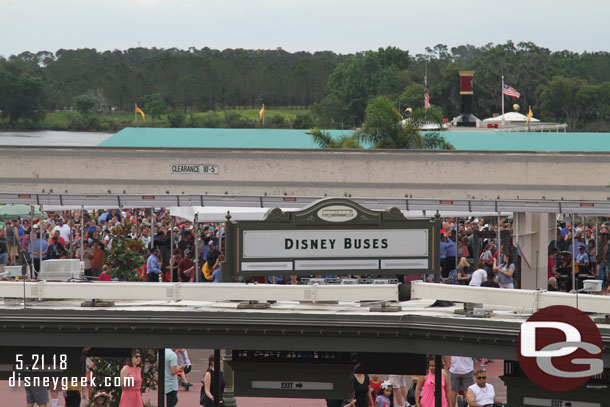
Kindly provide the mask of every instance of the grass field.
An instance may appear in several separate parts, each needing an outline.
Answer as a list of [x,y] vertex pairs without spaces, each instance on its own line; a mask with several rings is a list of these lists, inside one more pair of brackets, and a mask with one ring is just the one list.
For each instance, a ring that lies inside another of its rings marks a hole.
[[[138,114],[137,126],[134,122],[134,113],[90,114],[85,117],[76,112],[49,112],[40,125],[40,129],[59,130],[116,131],[126,127],[134,126],[157,127],[171,127],[173,119],[166,114],[153,119],[149,114],[145,123]],[[180,127],[235,127],[242,123],[247,127],[258,127],[262,125],[259,116],[260,109],[230,109],[214,111],[188,113],[177,120],[182,120]],[[283,118],[283,122],[280,127],[290,128],[293,120],[299,115],[309,114],[309,109],[269,109],[265,108],[265,123],[267,127],[275,116]],[[183,112],[178,112],[179,117]]]

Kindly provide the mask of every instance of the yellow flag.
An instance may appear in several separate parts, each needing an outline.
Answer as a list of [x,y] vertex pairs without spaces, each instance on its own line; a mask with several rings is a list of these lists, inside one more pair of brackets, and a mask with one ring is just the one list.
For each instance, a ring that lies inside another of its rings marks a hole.
[[528,112],[526,123],[528,123],[529,125],[530,120],[533,116],[533,113],[531,109],[531,105],[529,108],[529,114]]
[[145,121],[145,114],[137,105],[136,103],[135,108],[136,113],[139,113],[144,121]]
[[264,115],[265,109],[264,105],[263,103],[262,108],[259,113],[259,116],[262,121]]

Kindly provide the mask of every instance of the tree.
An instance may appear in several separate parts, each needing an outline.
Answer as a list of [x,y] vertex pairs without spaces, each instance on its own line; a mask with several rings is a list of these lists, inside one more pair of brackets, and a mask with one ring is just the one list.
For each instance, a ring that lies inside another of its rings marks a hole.
[[76,110],[82,115],[86,117],[91,109],[98,103],[97,99],[93,98],[86,94],[77,95],[73,100]]
[[440,134],[436,136],[427,136],[429,140],[420,134],[418,127],[415,123],[401,121],[401,119],[391,100],[383,95],[372,100],[367,107],[366,112],[366,117],[363,129],[356,134],[356,139],[373,145],[377,148],[394,149],[428,149],[453,148]]
[[0,59],[0,110],[3,117],[7,117],[13,126],[19,121],[24,120],[28,121],[32,124],[37,124],[45,117],[46,112],[43,106],[44,84],[42,80],[33,69],[20,60],[16,60],[3,63]]
[[326,128],[343,128],[346,123],[345,121],[347,116],[346,107],[336,95],[329,95],[319,102],[312,106],[312,113],[317,119],[319,125]]
[[405,87],[400,97],[400,105],[405,108],[411,107],[412,109],[416,109],[424,106],[424,85],[419,83],[412,83]]
[[416,127],[421,128],[425,125],[432,124],[438,126],[441,130],[443,127],[443,114],[440,108],[435,106],[430,106],[427,110],[423,107],[415,109],[411,115],[409,122]]
[[154,118],[161,118],[161,115],[166,113],[167,111],[166,105],[162,98],[160,93],[155,93],[142,96],[144,111],[154,120]]
[[293,122],[293,128],[296,129],[309,129],[314,127],[315,123],[314,119],[312,114],[297,114],[296,117]]
[[570,129],[575,129],[580,122],[586,110],[590,107],[589,98],[593,96],[591,86],[583,80],[558,76],[552,79],[547,85],[541,85],[538,89],[539,96],[542,101],[542,107],[547,113],[552,115],[557,119],[565,119]]
[[126,219],[120,224],[114,227],[110,232],[110,238],[112,242],[111,248],[105,262],[111,268],[110,275],[112,278],[116,278],[120,281],[136,281],[141,280],[138,274],[138,269],[144,262],[144,258],[139,254],[145,244],[141,241],[132,239],[129,235],[132,225],[130,221]]
[[450,143],[438,132],[425,132],[424,135],[424,148],[428,150],[455,150],[455,147]]
[[337,139],[333,139],[330,132],[318,129],[319,128],[313,128],[307,133],[312,136],[312,140],[322,148],[354,149],[363,148],[360,144],[353,136],[341,135]]

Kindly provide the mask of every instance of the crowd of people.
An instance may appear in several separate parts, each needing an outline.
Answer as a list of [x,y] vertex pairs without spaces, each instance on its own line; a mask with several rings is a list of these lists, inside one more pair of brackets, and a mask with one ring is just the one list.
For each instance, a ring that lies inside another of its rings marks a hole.
[[[220,282],[224,257],[224,231],[222,224],[212,223],[195,224],[180,218],[173,218],[163,208],[152,211],[148,209],[124,209],[47,212],[43,218],[17,217],[6,222],[0,221],[0,264],[20,264],[26,261],[32,266],[31,276],[36,278],[41,260],[67,258],[83,259],[85,277],[105,281],[113,280],[112,266],[106,257],[113,244],[113,229],[118,226],[130,228],[129,238],[142,242],[139,252],[143,258],[142,265],[138,270],[141,280],[153,282],[161,281],[184,282]],[[519,248],[513,245],[512,220],[508,218],[477,219],[472,217],[465,219],[448,218],[443,222],[440,243],[441,273],[442,281],[451,284],[508,288],[520,288],[520,274],[521,256]],[[609,281],[608,265],[610,261],[609,238],[610,222],[598,224],[581,222],[573,228],[570,223],[557,222],[557,237],[548,247],[548,290],[572,290],[572,274],[600,280],[606,288]],[[248,281],[260,283],[299,284],[297,276],[276,276],[272,277],[253,277]],[[421,279],[419,275],[397,276],[403,282]],[[498,230],[503,237],[498,248],[496,236]]]
[[54,259],[81,259],[84,264],[84,276],[90,279],[112,280],[112,265],[106,259],[113,244],[113,230],[117,227],[125,227],[125,221],[130,229],[129,238],[143,243],[138,251],[144,260],[139,270],[142,280],[183,282],[204,281],[220,282],[221,264],[225,256],[219,249],[224,233],[215,223],[202,224],[200,230],[191,222],[172,217],[163,209],[152,211],[144,209],[46,212],[42,218],[19,217],[0,223],[0,264],[15,265],[27,262],[31,267],[31,278],[37,278],[41,260]]
[[[436,367],[435,358],[431,356],[427,358],[427,366],[425,374],[409,376],[405,375],[389,375],[387,380],[381,380],[380,375],[376,374],[352,373],[352,395],[344,400],[327,400],[327,407],[435,407],[435,393]],[[459,395],[469,406],[476,407],[491,405],[501,402],[497,396],[493,385],[487,382],[487,372],[485,368],[477,367],[473,358],[458,356],[443,356],[441,369],[441,406],[446,407],[457,407]]]
[[[451,284],[503,288],[511,289],[520,287],[520,277],[521,255],[520,248],[513,243],[513,222],[509,219],[502,219],[499,224],[471,218],[456,224],[452,218],[443,223],[440,247],[442,281]],[[605,289],[610,284],[607,265],[610,261],[609,238],[610,221],[599,224],[582,222],[573,227],[569,222],[558,222],[556,226],[557,236],[548,246],[548,291],[572,291],[572,275],[580,289],[584,278],[600,280]],[[499,248],[495,236],[499,231],[502,238]],[[476,242],[480,251],[475,253]]]
[[[42,386],[25,386],[26,406],[53,407],[80,407],[84,405],[92,407],[110,407],[112,398],[112,388],[99,388],[93,387],[102,380],[94,380],[95,373],[94,369],[95,363],[93,359],[86,360],[88,384],[84,385],[81,381],[75,386],[70,382],[67,388],[49,388]],[[163,371],[158,373],[164,375],[164,386],[162,390],[166,400],[165,407],[175,407],[178,403],[178,392],[181,386],[187,392],[192,385],[188,380],[186,375],[191,372],[192,366],[187,350],[183,348],[164,349],[164,362]],[[142,352],[138,349],[133,349],[120,370],[120,390],[116,399],[119,407],[145,407],[142,395],[145,389],[143,385],[144,367]],[[214,372],[215,368],[213,353],[208,359],[208,367],[201,378],[200,405],[206,407],[213,407],[216,389]],[[218,396],[223,406],[222,396],[225,386],[223,372],[219,371],[221,394]]]

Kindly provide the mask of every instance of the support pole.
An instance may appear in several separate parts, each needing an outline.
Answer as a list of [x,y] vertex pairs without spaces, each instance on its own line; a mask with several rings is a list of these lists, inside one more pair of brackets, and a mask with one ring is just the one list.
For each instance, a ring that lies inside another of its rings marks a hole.
[[442,360],[442,355],[434,355],[435,363],[435,407],[442,407],[442,371],[443,367]]
[[83,262],[84,260],[84,255],[83,251],[84,243],[84,205],[81,205],[81,230],[80,237],[81,235],[80,244],[80,261]]
[[[42,206],[40,206],[39,226],[40,236],[40,250],[42,253],[42,240],[44,236],[43,235],[42,230],[43,232],[42,226],[43,228],[43,215]],[[40,256],[42,257],[42,255]],[[42,258],[41,259],[42,262]]]
[[140,226],[139,213],[138,208],[137,208],[134,209],[136,222],[136,236],[135,240],[140,240]]
[[151,252],[154,247],[154,240],[155,232],[154,228],[155,224],[154,217],[154,207],[151,207],[150,211],[151,217],[150,227],[151,229],[150,237],[151,237],[150,245],[149,250],[150,248]]
[[[69,257],[70,259],[74,258],[73,255],[73,243],[72,234],[74,226],[73,215],[73,211],[69,209],[69,222],[67,223],[70,228],[69,239]],[[71,224],[72,226],[69,225]]]
[[500,224],[501,220],[500,213],[498,213],[497,220],[497,264],[500,265],[503,259],[500,257],[502,253],[501,246],[501,241]]
[[198,214],[195,214],[193,231],[195,240],[195,260],[194,265],[195,263],[195,271],[196,275],[195,282],[199,282],[199,277],[201,268],[199,264],[199,238],[198,234],[199,224]]
[[[515,238],[514,243],[521,253],[521,288],[528,289],[546,289],[547,285],[547,257],[545,254],[549,243],[552,239],[552,234],[554,231],[554,227],[553,223],[556,222],[556,213],[536,213],[514,212]],[[538,250],[540,255],[536,256]]]
[[234,396],[234,384],[233,371],[231,366],[232,356],[232,350],[226,349],[224,352],[224,356],[223,358],[225,362],[224,365],[225,390],[223,394],[224,404],[225,407],[236,407],[237,403]]
[[234,270],[233,253],[234,246],[231,240],[233,236],[232,235],[232,231],[231,216],[228,210],[225,219],[226,217],[225,228],[225,244],[226,242],[225,251],[225,259],[223,263],[221,263],[222,272],[221,275],[221,282],[231,282],[234,275],[236,275],[236,271]]
[[575,255],[576,251],[575,242],[575,218],[576,218],[575,214],[572,214],[571,230],[572,232],[572,251],[571,255],[572,267],[572,289],[575,290],[577,289],[576,285],[575,268]]
[[[170,278],[172,282],[176,281],[177,282],[179,280],[177,275],[176,274],[176,279],[174,279],[173,259],[174,249],[174,218],[175,217],[171,216],[170,231],[170,260],[169,264],[170,270]],[[177,269],[176,272],[177,274]]]
[[165,349],[161,347],[158,351],[158,407],[165,407]]
[[[31,245],[32,249],[31,259],[30,257],[31,265],[30,278],[32,278],[36,277],[36,272],[34,266],[34,250],[35,252],[33,241],[34,243],[33,237],[34,227],[33,229],[34,223],[33,225],[34,213],[34,208],[35,207],[31,206],[30,215],[30,229],[28,246]],[[26,246],[26,250],[28,249]]]
[[458,217],[456,217],[456,232],[455,237],[456,241],[455,242],[456,246],[455,259],[455,269],[457,270],[459,258],[458,253],[459,255],[459,249],[458,251],[459,243],[459,229],[460,223],[459,225],[460,218]]
[[502,128],[505,128],[505,123],[504,110],[505,112],[504,103],[504,77],[502,74],[502,80],[501,97],[502,115]]
[[220,384],[221,362],[220,363],[221,357],[221,353],[220,349],[214,349],[214,369],[213,373],[214,377],[214,407],[220,407],[220,401],[221,397]]
[[[434,217],[435,226],[436,226],[433,230],[433,269],[435,273],[434,278],[434,283],[440,283],[440,277],[441,273],[440,266],[440,232],[442,228],[442,223],[439,211],[437,211]],[[423,281],[426,281],[425,277]]]

